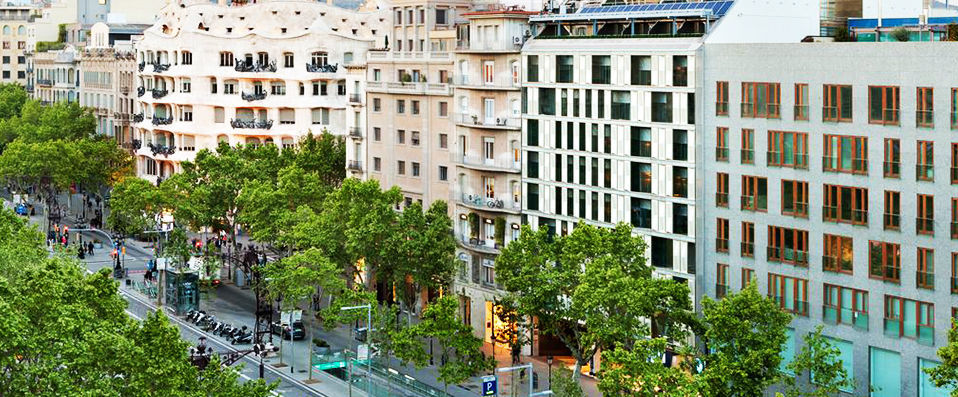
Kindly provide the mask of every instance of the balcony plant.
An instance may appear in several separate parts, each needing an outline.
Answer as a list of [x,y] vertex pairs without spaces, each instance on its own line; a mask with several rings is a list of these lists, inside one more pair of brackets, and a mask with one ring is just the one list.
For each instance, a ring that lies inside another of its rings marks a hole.
[[401,83],[408,83],[412,82],[412,76],[409,74],[407,74],[405,73],[401,75],[400,80]]
[[470,213],[468,217],[470,226],[470,239],[478,239],[479,235],[480,226],[480,222],[478,214],[474,213]]

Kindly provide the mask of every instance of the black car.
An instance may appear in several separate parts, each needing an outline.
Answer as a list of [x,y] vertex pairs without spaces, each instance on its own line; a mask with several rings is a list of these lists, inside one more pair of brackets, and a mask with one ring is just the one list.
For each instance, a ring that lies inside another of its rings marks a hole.
[[290,340],[290,334],[292,334],[292,340],[301,340],[305,338],[305,328],[301,320],[293,322],[291,327],[288,325],[284,325],[278,322],[272,322],[270,329],[273,334],[280,335],[284,339]]

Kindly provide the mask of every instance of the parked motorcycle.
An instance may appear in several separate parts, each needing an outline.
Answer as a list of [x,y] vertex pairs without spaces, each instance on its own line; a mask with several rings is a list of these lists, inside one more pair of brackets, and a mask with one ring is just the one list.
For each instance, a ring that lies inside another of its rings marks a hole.
[[230,324],[226,324],[218,330],[217,335],[223,337],[227,335],[236,327]]
[[188,321],[192,320],[190,319],[197,314],[197,310],[193,309],[192,309],[188,311],[184,317],[184,320]]
[[245,326],[243,326],[238,334],[232,339],[231,344],[235,345],[236,344],[248,344],[252,342],[253,332]]

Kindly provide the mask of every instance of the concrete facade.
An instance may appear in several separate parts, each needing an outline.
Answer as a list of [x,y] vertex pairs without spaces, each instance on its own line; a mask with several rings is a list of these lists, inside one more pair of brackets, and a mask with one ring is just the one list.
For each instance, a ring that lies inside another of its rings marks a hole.
[[359,127],[364,116],[361,98],[365,78],[361,67],[369,48],[384,45],[388,25],[386,11],[357,12],[311,1],[287,1],[227,5],[200,1],[177,2],[162,10],[158,22],[145,32],[143,40],[136,44],[138,67],[134,143],[140,176],[152,180],[165,177],[179,170],[180,162],[192,159],[196,152],[226,142],[232,145],[273,143],[288,148],[309,132],[320,133],[324,130],[342,136]]
[[91,43],[81,52],[79,61],[80,79],[80,104],[94,109],[97,120],[97,133],[115,137],[118,143],[127,148],[131,148],[132,142],[131,121],[135,99],[134,79],[137,71],[136,58],[130,43],[111,45],[109,39],[110,27],[103,23],[97,23],[91,29]]
[[[715,298],[742,288],[749,276],[787,311],[794,313],[785,360],[800,348],[802,337],[820,324],[841,349],[844,363],[858,383],[853,395],[868,395],[868,386],[882,388],[871,396],[942,396],[947,394],[930,386],[919,367],[935,365],[938,348],[947,344],[947,331],[957,304],[958,234],[958,145],[954,140],[957,79],[948,71],[958,45],[951,43],[808,43],[771,45],[705,45],[704,50],[701,144],[698,149],[697,189],[699,200],[697,235],[706,236],[699,245],[701,264],[699,294]],[[745,83],[777,83],[780,101],[743,100],[743,93],[754,87]],[[850,89],[826,89],[826,85],[845,85]],[[778,117],[761,114],[777,109]],[[751,223],[753,232],[743,232]]]
[[34,82],[35,86],[32,97],[47,103],[62,101],[72,102],[77,100],[79,87],[78,52],[75,47],[68,45],[62,50],[41,52],[34,55],[32,60],[36,75]]
[[26,59],[28,36],[28,27],[35,16],[33,7],[27,6],[0,6],[0,45],[0,82],[7,83],[16,83],[27,86],[27,72],[30,67]]

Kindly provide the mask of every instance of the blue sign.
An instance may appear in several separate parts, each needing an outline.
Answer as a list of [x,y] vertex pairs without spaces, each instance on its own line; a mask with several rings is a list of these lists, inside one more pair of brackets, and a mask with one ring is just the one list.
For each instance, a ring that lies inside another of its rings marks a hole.
[[482,387],[481,396],[497,396],[497,376],[493,375],[482,376]]

